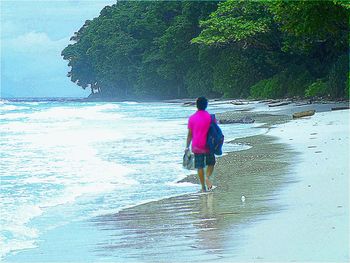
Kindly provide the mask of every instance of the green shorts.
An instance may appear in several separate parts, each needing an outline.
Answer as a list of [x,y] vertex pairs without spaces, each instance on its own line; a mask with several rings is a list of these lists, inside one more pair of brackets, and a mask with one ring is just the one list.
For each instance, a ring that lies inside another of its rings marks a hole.
[[216,162],[214,154],[206,153],[208,154],[194,154],[195,158],[195,168],[200,169],[198,168],[203,168],[207,165],[210,166],[214,166]]

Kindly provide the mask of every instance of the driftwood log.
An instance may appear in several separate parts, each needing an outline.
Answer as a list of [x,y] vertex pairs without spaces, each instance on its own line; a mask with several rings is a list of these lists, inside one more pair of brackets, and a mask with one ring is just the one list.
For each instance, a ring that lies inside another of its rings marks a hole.
[[271,103],[274,101],[271,99],[264,99],[266,100],[262,100],[257,103]]
[[273,104],[283,102],[282,100],[276,99],[269,99],[271,100],[267,100],[267,104],[270,105],[268,104]]
[[293,114],[293,119],[298,118],[309,116],[311,116],[315,114],[315,110],[311,110],[307,111],[297,112]]
[[292,102],[286,101],[284,102],[280,102],[276,103],[268,104],[269,107],[275,107],[287,105],[291,103]]
[[186,102],[182,104],[184,105],[182,106],[193,106],[197,104],[194,102]]
[[240,102],[234,101],[230,103],[234,104],[232,105],[239,105],[237,106],[241,105],[245,105],[249,103]]

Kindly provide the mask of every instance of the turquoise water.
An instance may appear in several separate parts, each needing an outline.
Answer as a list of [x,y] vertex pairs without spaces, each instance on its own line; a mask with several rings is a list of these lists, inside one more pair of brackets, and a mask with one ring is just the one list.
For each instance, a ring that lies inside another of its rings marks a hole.
[[[161,103],[138,103],[134,102],[106,103],[54,100],[32,100],[0,101],[0,126],[1,208],[1,229],[0,242],[2,257],[24,250],[35,248],[45,233],[66,225],[90,219],[100,215],[111,214],[131,206],[172,196],[199,191],[198,185],[176,182],[190,173],[181,166],[187,131],[186,125],[188,116],[196,111],[194,107],[183,107],[179,104]],[[226,140],[262,133],[263,129],[251,129],[258,124],[240,125],[222,125]],[[224,144],[224,151],[242,150],[247,146]],[[226,106],[211,106],[208,110],[213,113],[227,110]]]

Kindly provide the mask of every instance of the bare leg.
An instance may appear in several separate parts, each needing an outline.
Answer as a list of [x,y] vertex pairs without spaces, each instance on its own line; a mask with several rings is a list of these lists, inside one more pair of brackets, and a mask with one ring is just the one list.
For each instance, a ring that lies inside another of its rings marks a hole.
[[198,168],[198,175],[202,186],[202,190],[204,191],[206,190],[205,186],[204,177],[204,169],[202,168]]
[[208,164],[206,172],[206,184],[208,188],[209,191],[212,187],[212,184],[210,180],[209,179],[209,178],[212,174],[214,169],[214,165],[210,165],[210,167]]

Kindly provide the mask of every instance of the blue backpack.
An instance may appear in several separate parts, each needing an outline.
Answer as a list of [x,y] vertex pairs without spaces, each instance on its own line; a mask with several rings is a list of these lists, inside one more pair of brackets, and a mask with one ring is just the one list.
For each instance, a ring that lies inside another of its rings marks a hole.
[[216,155],[222,155],[222,147],[224,140],[224,136],[220,128],[216,122],[215,121],[215,116],[213,113],[211,116],[211,123],[208,131],[207,140],[207,146],[209,147],[210,153],[212,153]]

